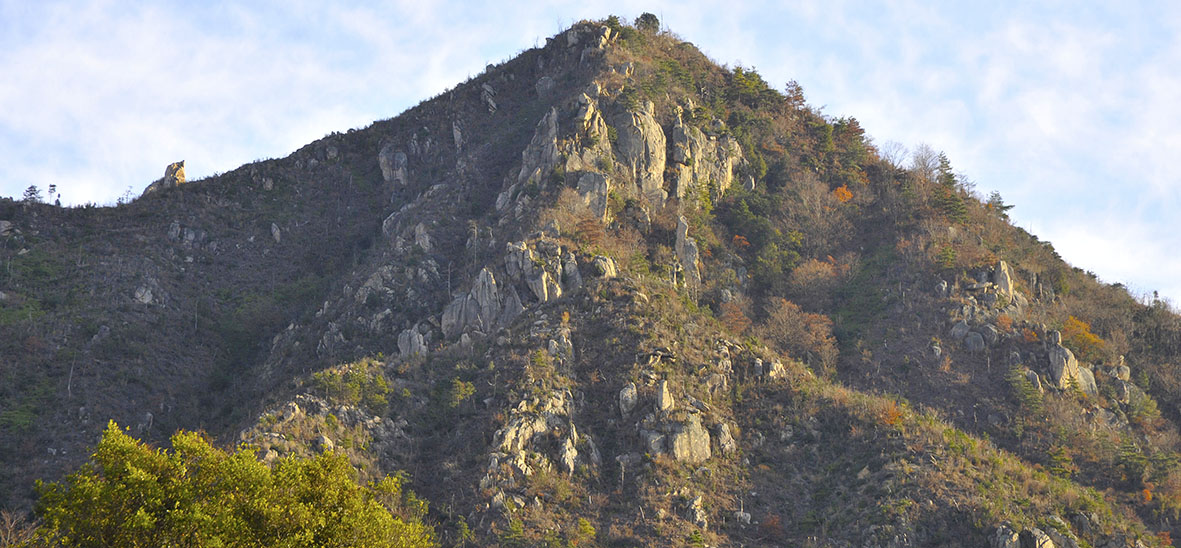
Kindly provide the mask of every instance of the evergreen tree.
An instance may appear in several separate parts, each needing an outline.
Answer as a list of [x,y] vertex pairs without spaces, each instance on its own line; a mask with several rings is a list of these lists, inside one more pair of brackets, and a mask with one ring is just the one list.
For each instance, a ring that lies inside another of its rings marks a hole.
[[23,201],[27,203],[40,203],[43,201],[43,197],[39,188],[35,185],[30,185],[24,192]]

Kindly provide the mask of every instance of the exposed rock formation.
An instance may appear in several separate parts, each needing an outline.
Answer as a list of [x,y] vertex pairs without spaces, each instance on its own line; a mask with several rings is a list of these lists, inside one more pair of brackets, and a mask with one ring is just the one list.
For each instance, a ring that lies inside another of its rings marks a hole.
[[666,160],[666,140],[662,129],[654,118],[654,104],[648,100],[639,110],[626,113],[613,120],[618,136],[616,146],[621,162],[629,172],[639,188],[639,193],[654,203],[663,204],[667,194],[662,187]]
[[470,291],[452,301],[444,310],[441,327],[445,337],[454,337],[469,329],[474,329],[489,335],[498,326],[505,310],[500,300],[500,296],[494,276],[488,269],[484,267],[478,275]]
[[402,151],[396,149],[393,143],[388,143],[380,151],[378,159],[384,182],[402,185],[408,184],[408,172],[407,167],[408,159],[406,154]]
[[598,255],[593,258],[591,264],[594,275],[603,278],[613,278],[617,276],[617,268],[613,259],[609,257]]
[[1055,548],[1055,544],[1052,540],[1045,532],[1038,528],[1030,528],[1022,531],[1019,536],[1021,548]]
[[432,242],[426,227],[424,223],[418,223],[414,229],[414,238],[415,244],[425,252],[431,252],[433,248]]
[[144,190],[143,195],[145,195],[163,189],[176,187],[186,182],[184,167],[185,162],[183,160],[168,165],[162,178],[152,183]]
[[541,186],[557,164],[559,157],[557,139],[558,123],[558,112],[556,108],[551,108],[549,112],[538,122],[531,142],[522,152],[522,166],[515,181],[497,197],[496,208],[500,212],[508,207],[521,189],[529,184]]
[[570,147],[566,152],[566,159],[565,168],[567,173],[573,173],[581,171],[597,171],[614,161],[608,129],[601,113],[596,98],[599,92],[595,89],[582,94],[579,99],[580,106],[575,118],[581,141],[580,145]]
[[1019,533],[1007,525],[1003,524],[996,528],[988,540],[990,548],[1020,548]]
[[1012,299],[1014,293],[1013,274],[1009,265],[1003,260],[998,260],[993,272],[993,282],[997,288],[997,292],[1007,298]]
[[628,416],[636,406],[638,402],[638,393],[635,383],[629,383],[620,390],[618,398],[620,411],[622,416]]
[[660,382],[657,392],[656,399],[656,408],[658,411],[665,412],[671,410],[674,405],[674,399],[669,389],[668,380],[664,380]]
[[698,265],[699,252],[697,242],[688,236],[689,227],[685,217],[681,216],[678,221],[675,244],[677,256],[684,270],[686,283],[691,288],[695,289],[700,287],[701,277]]
[[686,422],[674,424],[668,433],[667,443],[669,452],[676,460],[693,464],[703,462],[711,457],[710,436],[707,430],[701,423],[699,414],[690,414]]
[[417,355],[427,355],[427,347],[422,333],[415,327],[401,332],[398,338],[398,345],[401,356],[405,358]]
[[728,135],[720,137],[706,136],[700,129],[688,125],[683,122],[679,107],[672,133],[672,147],[673,191],[677,198],[700,196],[700,192],[709,192],[709,198],[715,202],[720,199],[733,183],[733,169],[743,158],[742,151],[736,140]]
[[593,172],[585,172],[578,179],[577,190],[590,211],[597,219],[605,223],[608,219],[608,200],[611,187],[609,179],[604,174]]
[[1072,351],[1060,344],[1061,336],[1059,332],[1052,332],[1050,336],[1049,362],[1050,372],[1055,386],[1059,389],[1066,389],[1073,385],[1090,395],[1095,397],[1098,393],[1093,374],[1089,369],[1079,364]]

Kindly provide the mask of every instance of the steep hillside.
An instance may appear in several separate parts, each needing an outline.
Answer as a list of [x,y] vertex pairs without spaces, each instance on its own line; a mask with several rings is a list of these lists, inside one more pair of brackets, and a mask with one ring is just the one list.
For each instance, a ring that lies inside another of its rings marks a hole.
[[179,429],[203,429],[226,445],[248,441],[263,460],[333,451],[347,455],[365,479],[405,470],[444,544],[520,545],[1013,545],[1039,540],[1090,546],[1167,545],[1181,507],[1180,320],[1163,302],[1144,304],[1063,262],[1048,244],[1009,224],[1001,197],[979,198],[960,182],[946,156],[921,148],[906,167],[881,158],[854,118],[829,118],[808,106],[794,81],[778,92],[752,69],[719,67],[679,37],[612,19],[578,25],[391,120],[321,139],[282,159],[261,161],[203,181],[159,186],[119,208],[68,208],[0,201],[0,471],[0,505],[28,508],[34,478],[56,478],[81,463],[110,418],[159,444]]

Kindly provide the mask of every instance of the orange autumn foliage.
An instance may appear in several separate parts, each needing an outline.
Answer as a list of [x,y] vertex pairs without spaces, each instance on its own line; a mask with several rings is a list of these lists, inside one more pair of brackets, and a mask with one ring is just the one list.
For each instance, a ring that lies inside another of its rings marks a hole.
[[841,203],[845,203],[849,201],[853,198],[852,192],[848,189],[847,185],[842,185],[834,189],[832,193],[836,200]]

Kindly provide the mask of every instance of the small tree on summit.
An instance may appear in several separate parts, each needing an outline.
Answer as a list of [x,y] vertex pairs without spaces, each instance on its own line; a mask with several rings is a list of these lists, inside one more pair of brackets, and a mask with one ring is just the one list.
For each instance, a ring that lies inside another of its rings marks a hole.
[[23,201],[27,203],[41,203],[43,199],[40,189],[35,185],[30,185],[24,192],[23,197]]
[[635,21],[635,26],[638,30],[649,33],[657,33],[660,29],[660,22],[657,16],[649,12],[645,12],[638,17]]

